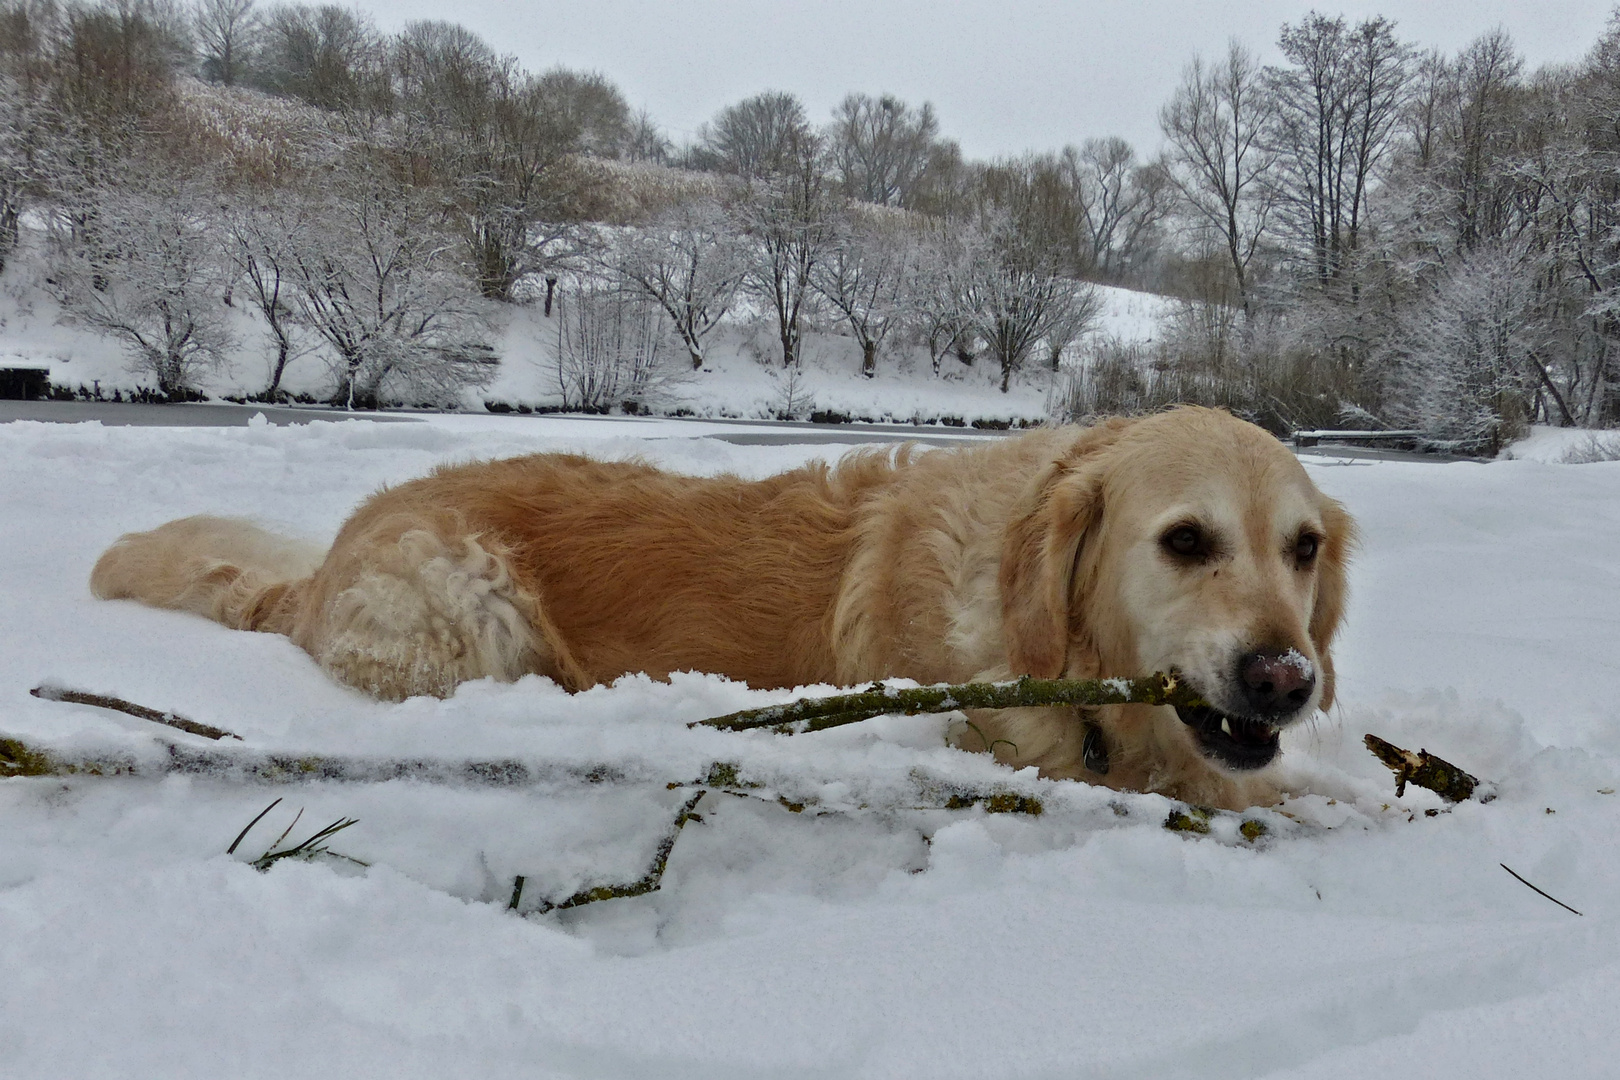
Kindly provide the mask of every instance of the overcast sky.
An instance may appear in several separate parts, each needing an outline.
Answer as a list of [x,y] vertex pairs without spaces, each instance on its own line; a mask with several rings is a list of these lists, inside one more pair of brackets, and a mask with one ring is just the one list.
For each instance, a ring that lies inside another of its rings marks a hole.
[[819,123],[846,92],[856,89],[934,103],[946,135],[956,138],[971,158],[1058,147],[1093,136],[1119,134],[1148,152],[1160,143],[1156,114],[1194,53],[1214,54],[1233,36],[1275,61],[1277,29],[1315,8],[1356,19],[1379,13],[1396,20],[1403,38],[1452,52],[1498,24],[1509,32],[1532,66],[1579,59],[1602,31],[1615,0],[1386,0],[1382,3],[1316,4],[1283,0],[816,0],[359,0],[387,31],[421,17],[460,22],[532,69],[561,65],[602,71],[618,84],[634,108],[646,107],[679,143],[722,106],[767,88],[796,92]]

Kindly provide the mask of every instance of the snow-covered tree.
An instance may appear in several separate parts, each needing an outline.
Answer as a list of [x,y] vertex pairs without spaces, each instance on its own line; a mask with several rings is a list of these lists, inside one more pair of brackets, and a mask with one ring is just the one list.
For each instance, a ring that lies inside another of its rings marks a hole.
[[978,232],[965,222],[937,218],[923,220],[913,245],[909,313],[914,333],[928,349],[933,373],[939,375],[944,356],[954,349],[966,361],[971,361],[972,321],[967,306],[973,269],[980,258],[989,256]]
[[454,240],[442,232],[439,208],[397,180],[375,170],[358,169],[336,178],[310,206],[310,225],[289,238],[289,248],[278,264],[294,279],[299,317],[325,340],[333,352],[334,402],[352,407],[377,408],[390,393],[416,401],[451,402],[466,388],[486,385],[493,376],[494,358]]
[[224,364],[231,341],[222,298],[229,278],[214,233],[212,190],[197,183],[148,175],[87,194],[90,201],[73,212],[57,215],[50,280],[65,312],[76,321],[117,338],[130,353],[130,371],[153,378],[158,392],[173,400],[195,396],[202,377]]
[[717,200],[699,199],[677,204],[648,223],[629,230],[614,243],[602,245],[606,272],[624,289],[656,305],[670,321],[671,327],[686,349],[694,370],[704,364],[703,342],[729,309],[744,277],[747,251],[737,234],[735,223]]
[[281,381],[290,362],[309,351],[307,328],[298,320],[295,261],[299,253],[310,250],[313,240],[309,232],[313,225],[300,200],[269,198],[225,208],[221,228],[225,249],[235,273],[236,295],[244,296],[250,306],[260,314],[274,351],[269,364],[269,377],[263,396],[270,401],[282,398]]
[[811,282],[849,327],[862,352],[861,373],[869,378],[876,374],[877,354],[890,333],[906,319],[917,261],[913,252],[913,225],[903,213],[852,206],[837,223],[825,252],[811,270]]
[[666,354],[658,311],[647,300],[604,282],[583,278],[564,289],[559,299],[556,375],[566,406],[599,409],[641,398],[661,381]]
[[751,183],[737,205],[737,217],[751,244],[743,284],[775,314],[784,367],[799,363],[804,313],[813,296],[812,277],[832,241],[835,204],[821,168],[818,140],[807,133],[796,146],[793,166]]
[[1528,418],[1528,402],[1533,389],[1537,330],[1532,311],[1534,269],[1522,249],[1494,246],[1465,253],[1450,264],[1420,299],[1402,312],[1397,332],[1390,337],[1385,361],[1391,386],[1389,414],[1396,422],[1424,430],[1431,438],[1468,448],[1494,451],[1521,433]]

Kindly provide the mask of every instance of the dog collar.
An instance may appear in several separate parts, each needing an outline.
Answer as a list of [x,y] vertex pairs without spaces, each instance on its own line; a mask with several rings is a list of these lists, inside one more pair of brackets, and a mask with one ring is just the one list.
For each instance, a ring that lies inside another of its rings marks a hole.
[[1082,750],[1084,764],[1088,770],[1099,775],[1106,775],[1110,768],[1109,752],[1107,742],[1100,726],[1096,721],[1087,719],[1083,723],[1084,732]]

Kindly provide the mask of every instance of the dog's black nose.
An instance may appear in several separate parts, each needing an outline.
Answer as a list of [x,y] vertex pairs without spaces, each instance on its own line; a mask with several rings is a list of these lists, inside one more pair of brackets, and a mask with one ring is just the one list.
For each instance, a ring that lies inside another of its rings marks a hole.
[[1239,674],[1245,699],[1253,714],[1259,716],[1279,716],[1297,711],[1310,699],[1315,685],[1315,670],[1311,661],[1295,649],[1281,651],[1253,652],[1239,661]]

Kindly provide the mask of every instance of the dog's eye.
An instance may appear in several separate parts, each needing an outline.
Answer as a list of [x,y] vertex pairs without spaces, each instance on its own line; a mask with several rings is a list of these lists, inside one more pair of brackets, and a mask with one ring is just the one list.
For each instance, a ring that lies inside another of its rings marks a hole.
[[1307,565],[1314,560],[1318,552],[1320,541],[1316,535],[1306,532],[1299,535],[1294,548],[1294,554],[1298,564]]
[[1196,525],[1180,525],[1171,529],[1161,538],[1161,542],[1168,551],[1179,557],[1189,559],[1201,559],[1209,555],[1209,545],[1203,532]]

